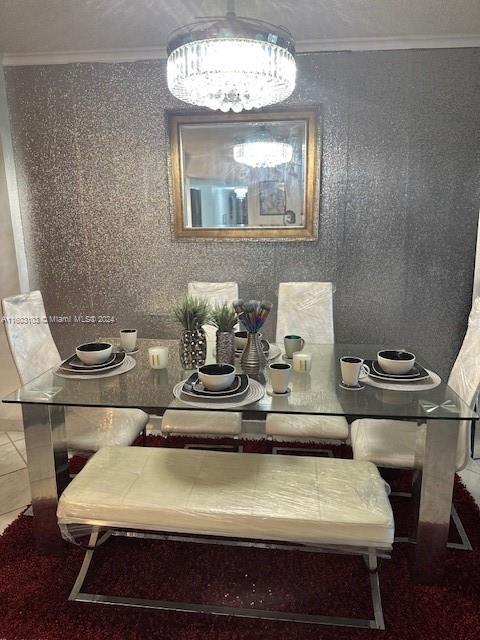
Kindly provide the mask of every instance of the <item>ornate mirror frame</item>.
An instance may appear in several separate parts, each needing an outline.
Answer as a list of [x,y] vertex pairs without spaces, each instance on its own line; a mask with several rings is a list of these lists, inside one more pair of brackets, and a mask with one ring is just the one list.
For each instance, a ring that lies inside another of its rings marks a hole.
[[[170,185],[172,200],[172,220],[175,239],[189,241],[202,240],[248,240],[309,241],[318,240],[319,197],[320,191],[320,162],[321,150],[319,109],[316,107],[307,109],[294,108],[282,110],[227,114],[183,111],[167,113],[167,119],[170,147]],[[180,131],[182,125],[242,122],[251,122],[258,123],[272,121],[290,121],[305,120],[306,128],[305,217],[305,225],[301,227],[260,227],[252,228],[242,227],[238,228],[200,227],[186,227],[184,222],[181,136]]]

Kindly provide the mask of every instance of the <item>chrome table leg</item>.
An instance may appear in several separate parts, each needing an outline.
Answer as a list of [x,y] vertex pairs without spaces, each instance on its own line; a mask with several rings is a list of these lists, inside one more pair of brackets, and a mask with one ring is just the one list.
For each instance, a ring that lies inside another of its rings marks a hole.
[[456,454],[459,423],[455,420],[438,420],[432,419],[427,421],[427,429],[420,495],[420,502],[418,510],[417,541],[415,547],[414,578],[417,582],[428,584],[438,583],[442,579],[448,537],[454,480],[456,468]]
[[54,552],[63,546],[59,528],[57,524],[56,511],[58,502],[58,498],[69,482],[68,463],[68,453],[66,445],[64,407],[60,406],[36,404],[23,404],[22,408],[33,514],[33,520],[34,532],[38,549],[43,552]]

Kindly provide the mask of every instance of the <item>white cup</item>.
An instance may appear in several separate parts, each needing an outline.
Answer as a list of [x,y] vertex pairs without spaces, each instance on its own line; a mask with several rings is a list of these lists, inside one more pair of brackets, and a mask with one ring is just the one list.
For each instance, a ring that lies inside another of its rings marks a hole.
[[306,353],[297,352],[293,354],[293,369],[298,372],[310,372],[312,363],[311,355]]
[[340,360],[342,384],[349,387],[358,387],[360,375],[362,372],[366,374],[370,372],[368,368],[365,364],[362,358],[351,356],[343,356]]
[[162,369],[168,367],[168,347],[156,346],[158,347],[150,347],[148,350],[148,354],[150,366],[153,369]]
[[135,350],[137,339],[137,329],[125,329],[120,331],[120,341],[123,351],[127,352],[131,352]]
[[286,393],[291,379],[291,375],[292,369],[291,365],[286,363],[273,363],[269,365],[270,377],[271,386],[274,393]]

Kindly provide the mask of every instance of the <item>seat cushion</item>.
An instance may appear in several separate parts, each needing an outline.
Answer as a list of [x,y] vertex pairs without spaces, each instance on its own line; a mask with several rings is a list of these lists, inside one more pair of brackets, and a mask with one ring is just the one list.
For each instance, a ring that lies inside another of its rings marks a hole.
[[331,416],[288,414],[269,414],[266,419],[266,433],[270,435],[309,438],[320,438],[340,440],[347,440],[349,433],[348,424],[345,418],[340,416]]
[[236,435],[240,433],[242,428],[242,414],[237,412],[188,410],[167,410],[164,414],[162,420],[162,432],[169,433],[190,433],[215,434]]
[[151,530],[184,532],[261,539],[362,546],[390,547],[393,539],[394,523],[385,485],[374,464],[351,460],[154,448],[118,447],[103,449],[95,454],[62,494],[57,513],[60,525],[82,523]]
[[360,419],[353,422],[351,426],[351,438],[354,460],[369,460],[379,466],[411,469],[422,466],[425,448],[426,424],[419,425],[415,422],[407,421],[380,419]]
[[89,452],[94,452],[105,446],[128,446],[132,444],[147,424],[149,418],[146,413],[138,409],[130,409],[78,407],[67,407],[65,413],[65,419],[67,438],[67,445],[70,450]]

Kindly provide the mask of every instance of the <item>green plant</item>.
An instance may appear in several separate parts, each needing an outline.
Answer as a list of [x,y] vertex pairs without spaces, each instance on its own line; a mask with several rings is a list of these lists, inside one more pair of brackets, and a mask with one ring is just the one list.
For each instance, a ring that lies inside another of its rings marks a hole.
[[199,329],[210,320],[211,316],[212,310],[208,302],[193,297],[187,296],[187,297],[174,306],[174,314],[176,318],[183,326],[187,330],[194,331]]
[[238,321],[237,315],[232,305],[231,305],[225,303],[221,305],[215,305],[211,313],[210,323],[216,327],[221,332],[229,332],[233,331]]

